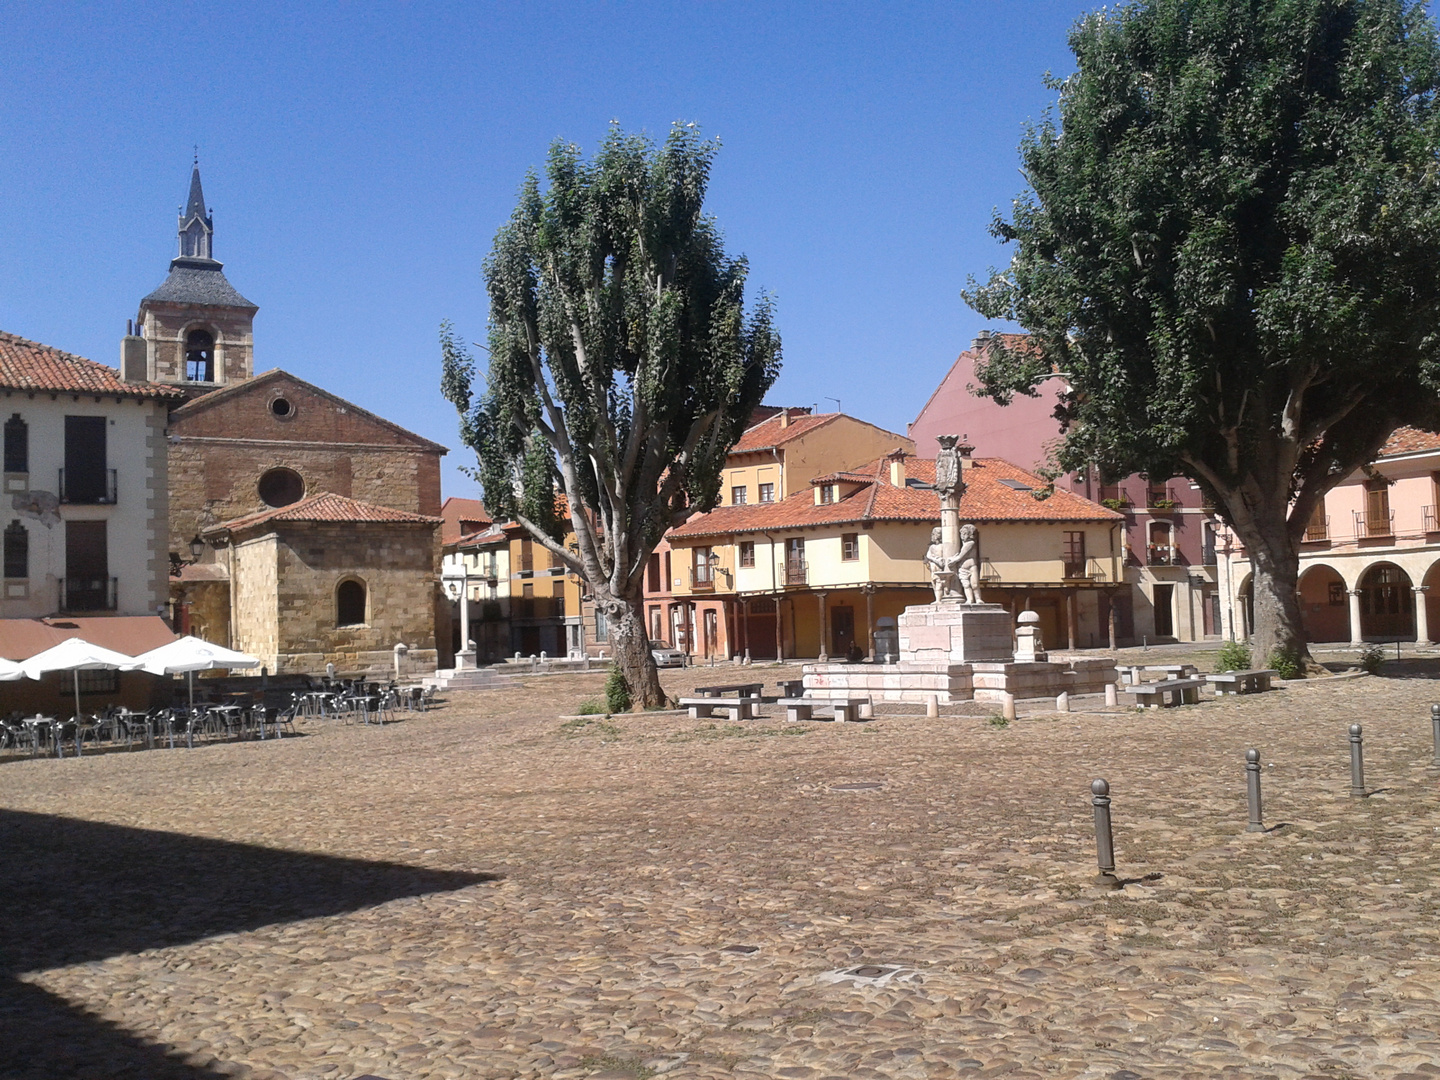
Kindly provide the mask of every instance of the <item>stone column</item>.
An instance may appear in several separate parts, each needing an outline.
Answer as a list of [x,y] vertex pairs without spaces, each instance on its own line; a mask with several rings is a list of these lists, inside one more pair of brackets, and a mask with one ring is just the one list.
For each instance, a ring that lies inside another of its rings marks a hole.
[[741,611],[740,628],[741,638],[739,654],[748,658],[749,650],[749,639],[750,635],[749,620],[750,612],[748,599],[740,600]]
[[866,601],[866,627],[869,661],[873,663],[875,659],[874,620],[873,610],[875,589],[873,585],[867,585],[864,590]]
[[1065,601],[1068,649],[1072,651],[1076,650],[1078,617],[1078,595],[1075,589],[1066,590]]
[[1117,647],[1117,618],[1116,609],[1118,594],[1113,590],[1106,593],[1108,642],[1109,647],[1113,652]]
[[818,602],[819,620],[819,646],[818,661],[823,662],[828,661],[826,615],[826,592],[820,591],[815,594]]
[[468,585],[468,567],[464,564],[462,555],[462,566],[461,589],[459,601],[461,632],[461,647],[455,658],[455,667],[457,671],[475,667],[475,654],[470,645],[470,631]]
[[1413,586],[1412,591],[1414,595],[1415,611],[1416,642],[1418,646],[1431,644],[1429,637],[1428,622],[1428,612],[1426,606],[1426,596],[1429,586]]
[[1355,646],[1363,646],[1363,640],[1361,626],[1361,590],[1352,588],[1349,592],[1349,610],[1351,637],[1351,644]]

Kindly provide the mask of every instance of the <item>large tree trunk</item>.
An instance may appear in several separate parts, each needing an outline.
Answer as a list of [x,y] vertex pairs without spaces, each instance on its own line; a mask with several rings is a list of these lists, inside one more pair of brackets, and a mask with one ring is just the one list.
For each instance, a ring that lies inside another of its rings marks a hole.
[[1276,649],[1284,650],[1297,657],[1307,671],[1319,670],[1309,653],[1305,639],[1298,590],[1298,551],[1286,519],[1282,516],[1275,522],[1252,519],[1246,522],[1236,522],[1235,527],[1251,561],[1254,620],[1250,638],[1252,664],[1260,668]]
[[632,708],[639,710],[665,707],[667,698],[661,685],[644,622],[643,602],[641,598],[626,600],[617,598],[608,602],[607,606],[610,617],[610,635],[614,650],[615,661],[624,677],[632,699]]

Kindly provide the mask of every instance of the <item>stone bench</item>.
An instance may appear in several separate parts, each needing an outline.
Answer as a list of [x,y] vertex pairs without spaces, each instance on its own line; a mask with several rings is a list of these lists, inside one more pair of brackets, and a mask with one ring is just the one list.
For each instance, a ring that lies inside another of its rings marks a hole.
[[833,720],[853,722],[859,720],[859,706],[868,702],[868,698],[837,699],[783,698],[776,703],[785,707],[787,721],[802,721],[814,719],[813,709],[829,709]]
[[1187,678],[1185,679],[1173,679],[1147,684],[1133,685],[1126,688],[1127,692],[1136,697],[1138,702],[1148,708],[1168,707],[1189,704],[1198,703],[1200,689],[1208,684],[1204,678]]
[[1190,678],[1198,675],[1198,668],[1190,664],[1172,664],[1146,665],[1132,664],[1130,665],[1116,665],[1122,677],[1122,682],[1128,685],[1142,685],[1144,672],[1160,673],[1165,679]]
[[681,698],[679,704],[688,710],[690,719],[712,718],[715,710],[719,710],[726,714],[728,719],[737,721],[755,718],[754,708],[760,704],[760,699],[756,697],[723,698],[717,697],[704,697],[700,698]]
[[1272,689],[1271,679],[1277,677],[1278,672],[1272,669],[1253,669],[1241,671],[1236,671],[1210,674],[1205,677],[1214,687],[1217,695],[1231,694],[1236,695],[1268,691]]

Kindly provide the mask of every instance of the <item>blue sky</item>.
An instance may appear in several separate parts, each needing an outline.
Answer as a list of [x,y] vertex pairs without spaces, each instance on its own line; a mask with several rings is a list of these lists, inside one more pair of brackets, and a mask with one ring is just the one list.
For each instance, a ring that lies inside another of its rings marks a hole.
[[708,201],[733,250],[749,256],[752,285],[775,293],[786,364],[771,401],[844,410],[901,432],[982,323],[958,296],[967,279],[1008,258],[986,231],[993,208],[1005,209],[1021,187],[1016,150],[1024,122],[1040,118],[1053,98],[1041,76],[1071,69],[1065,35],[1087,4],[1038,2],[1009,3],[289,5],[5,5],[0,11],[0,153],[0,328],[111,364],[140,298],[162,280],[175,247],[175,211],[185,196],[193,144],[198,144],[206,195],[215,212],[216,252],[233,284],[257,305],[256,369],[283,367],[448,446],[445,494],[476,494],[458,467],[474,463],[457,439],[454,410],[438,395],[438,323],[448,317],[469,340],[483,339],[486,311],[479,266],[527,168],[538,167],[557,136],[593,149],[612,120],[662,136],[673,120],[693,121],[722,142]]

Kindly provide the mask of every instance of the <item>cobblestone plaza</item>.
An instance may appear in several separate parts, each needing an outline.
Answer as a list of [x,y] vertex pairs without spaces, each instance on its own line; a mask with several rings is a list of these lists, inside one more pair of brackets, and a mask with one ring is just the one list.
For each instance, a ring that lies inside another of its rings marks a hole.
[[[863,724],[695,721],[673,715],[564,719],[600,690],[602,675],[549,676],[506,690],[454,695],[444,707],[380,728],[309,723],[303,738],[0,763],[7,921],[0,978],[0,1074],[6,1077],[563,1078],[1089,1077],[1440,1077],[1440,926],[1435,888],[1440,781],[1430,776],[1430,702],[1440,696],[1422,661],[1406,664],[1410,677],[1330,682],[1160,712],[1033,713],[1000,727],[979,707],[961,717],[884,716]],[[1097,890],[1089,785],[1110,780],[1121,891]],[[1244,751],[1261,750],[1267,833],[1246,835]],[[1349,797],[1347,725],[1364,723],[1368,799]],[[671,694],[716,678],[703,669],[666,673]],[[797,670],[755,668],[769,681]]]

